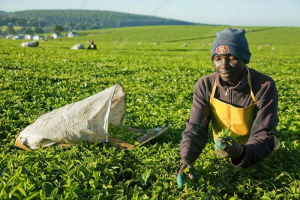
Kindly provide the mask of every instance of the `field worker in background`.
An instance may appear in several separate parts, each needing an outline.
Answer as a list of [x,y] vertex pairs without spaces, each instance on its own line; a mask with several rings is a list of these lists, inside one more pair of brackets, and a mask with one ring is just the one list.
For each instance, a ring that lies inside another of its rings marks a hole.
[[[255,164],[271,154],[281,146],[275,136],[278,119],[277,115],[278,97],[277,90],[273,79],[247,66],[250,60],[251,53],[250,53],[244,29],[234,29],[228,28],[218,33],[211,50],[211,59],[216,72],[199,79],[194,88],[193,104],[191,110],[190,118],[186,122],[186,128],[183,132],[182,136],[182,140],[180,144],[181,162],[177,170],[177,182],[182,187],[182,179],[185,168],[189,169],[189,178],[196,180],[200,176],[194,174],[193,164],[207,144],[209,123],[211,120],[216,153],[222,158],[231,159],[231,163],[236,167],[247,168]],[[219,138],[218,135],[222,130],[229,127],[233,135],[237,135],[236,141],[229,141],[229,138]]]
[[94,50],[98,49],[97,48],[93,41],[94,40],[90,40],[89,42],[90,44],[87,49]]
[[38,47],[39,43],[38,41],[34,41],[30,42],[25,42],[21,43],[21,46],[24,47]]

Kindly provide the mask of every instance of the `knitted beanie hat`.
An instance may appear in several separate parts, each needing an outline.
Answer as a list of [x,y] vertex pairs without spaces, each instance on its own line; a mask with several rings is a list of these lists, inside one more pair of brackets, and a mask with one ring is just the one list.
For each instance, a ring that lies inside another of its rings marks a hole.
[[247,63],[245,64],[249,63],[251,55],[249,49],[247,40],[245,36],[245,30],[243,29],[236,29],[226,28],[225,30],[221,31],[216,34],[217,36],[212,46],[211,53],[211,58],[213,61],[213,57],[217,54],[231,54],[236,56],[242,59]]

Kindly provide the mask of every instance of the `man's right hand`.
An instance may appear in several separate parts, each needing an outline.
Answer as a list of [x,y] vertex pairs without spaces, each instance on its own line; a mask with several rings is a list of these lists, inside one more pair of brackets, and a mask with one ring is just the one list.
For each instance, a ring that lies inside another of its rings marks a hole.
[[200,176],[199,174],[197,175],[195,174],[193,165],[187,157],[183,157],[181,160],[180,166],[178,168],[176,174],[177,178],[177,182],[180,187],[183,187],[184,172],[184,171],[187,167],[189,170],[188,175],[191,180],[196,181],[198,180]]

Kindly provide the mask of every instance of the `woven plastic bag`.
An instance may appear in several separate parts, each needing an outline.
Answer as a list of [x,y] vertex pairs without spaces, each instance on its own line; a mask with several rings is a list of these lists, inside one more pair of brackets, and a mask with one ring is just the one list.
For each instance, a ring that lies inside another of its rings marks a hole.
[[24,47],[38,47],[39,43],[38,41],[34,41],[30,42],[25,42],[21,43],[21,46]]
[[72,45],[71,49],[76,50],[80,49],[84,49],[84,44],[77,44],[73,46]]
[[39,117],[34,123],[26,127],[16,138],[15,146],[25,149],[30,149],[34,150],[39,148],[39,146],[47,147],[56,144],[79,144],[84,141],[93,143],[96,142],[109,142],[108,129],[108,123],[117,126],[121,126],[125,117],[126,111],[126,105],[125,92],[123,88],[120,84],[117,84],[101,92],[75,103],[70,104],[52,111]]

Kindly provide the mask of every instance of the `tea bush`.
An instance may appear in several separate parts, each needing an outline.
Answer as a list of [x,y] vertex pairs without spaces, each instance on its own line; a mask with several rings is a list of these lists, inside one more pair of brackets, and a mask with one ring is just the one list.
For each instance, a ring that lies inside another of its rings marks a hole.
[[[0,93],[0,199],[7,199],[226,199],[300,199],[299,159],[300,103],[300,53],[300,33],[298,28],[245,27],[252,55],[249,67],[271,76],[275,80],[279,94],[279,123],[277,136],[283,146],[281,154],[270,156],[249,169],[234,168],[229,162],[216,156],[210,131],[210,141],[195,164],[195,169],[201,176],[197,183],[186,181],[182,189],[178,187],[174,174],[180,160],[179,144],[192,103],[194,85],[199,78],[214,72],[210,58],[210,49],[216,33],[226,27],[194,26],[158,26],[156,27],[139,27],[86,31],[80,32],[83,36],[58,40],[41,41],[39,48],[21,48],[21,40],[0,40]],[[120,82],[127,92],[127,114],[123,126],[145,129],[152,128],[168,123],[172,124],[171,128],[163,135],[139,148],[128,151],[114,148],[102,143],[96,144],[83,143],[81,146],[41,148],[35,151],[25,151],[14,147],[14,137],[43,113],[83,99]],[[77,43],[84,43],[86,47],[88,39],[93,39],[98,48],[97,51],[80,50],[76,51],[69,48]],[[190,43],[189,47],[180,47],[184,43]]]

